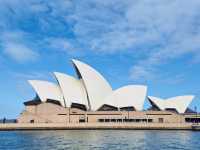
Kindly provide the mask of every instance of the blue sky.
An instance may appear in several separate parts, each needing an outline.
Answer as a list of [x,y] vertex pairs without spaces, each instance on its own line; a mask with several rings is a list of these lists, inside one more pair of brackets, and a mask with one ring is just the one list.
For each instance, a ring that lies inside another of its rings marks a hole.
[[[70,59],[76,58],[90,64],[105,76],[105,77],[115,89],[128,84],[148,84],[148,95],[156,96],[164,98],[187,94],[193,94],[197,96],[189,107],[194,108],[195,105],[200,110],[200,37],[200,0],[151,0],[87,0],[0,0],[0,67],[1,71],[0,76],[0,118],[5,117],[12,118],[17,117],[24,107],[23,102],[29,100],[34,97],[34,92],[27,82],[30,79],[38,79],[52,81],[56,82],[52,76],[52,71],[58,71],[74,75],[74,71],[70,63]],[[148,107],[147,101],[144,107]]]

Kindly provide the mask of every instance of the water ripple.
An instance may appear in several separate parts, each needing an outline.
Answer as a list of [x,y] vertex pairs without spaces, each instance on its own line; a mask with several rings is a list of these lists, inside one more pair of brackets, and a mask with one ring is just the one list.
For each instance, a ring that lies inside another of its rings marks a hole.
[[106,149],[113,150],[137,149],[144,150],[174,150],[172,149],[189,150],[191,149],[196,150],[200,150],[200,132],[184,131],[141,131],[135,130],[137,131],[131,130],[124,131],[116,130],[85,130],[81,131],[77,130],[72,130],[70,131],[20,131],[0,132],[0,149],[7,150],[31,150],[29,149],[36,150],[72,150],[102,150]]

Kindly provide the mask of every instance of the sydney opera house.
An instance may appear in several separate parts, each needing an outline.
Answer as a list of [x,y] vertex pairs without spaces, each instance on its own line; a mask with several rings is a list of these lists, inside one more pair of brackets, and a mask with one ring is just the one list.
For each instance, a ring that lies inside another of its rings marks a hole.
[[[163,99],[151,96],[147,96],[147,86],[143,85],[128,85],[115,90],[113,90],[111,86],[101,74],[89,65],[77,60],[72,60],[72,64],[76,72],[77,77],[70,76],[64,73],[54,72],[54,76],[57,82],[58,83],[52,83],[47,81],[31,80],[28,81],[37,95],[32,100],[24,102],[25,108],[17,120],[20,123],[78,123],[120,123],[136,123],[140,122],[149,123],[183,123],[192,122],[195,120],[194,116],[195,112],[188,108],[194,97],[193,95],[189,95],[179,96],[167,99]],[[152,106],[148,109],[144,110],[144,103],[146,98]]]

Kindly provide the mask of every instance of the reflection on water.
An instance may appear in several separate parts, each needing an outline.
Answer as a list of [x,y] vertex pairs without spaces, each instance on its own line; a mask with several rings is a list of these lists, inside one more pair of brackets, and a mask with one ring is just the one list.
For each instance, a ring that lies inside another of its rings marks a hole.
[[0,132],[0,150],[13,150],[11,149],[20,150],[53,150],[57,149],[59,150],[66,149],[85,150],[89,149],[93,150],[114,149],[112,150],[121,149],[139,149],[150,150],[171,149],[192,150],[190,149],[196,150],[200,150],[200,132],[184,131],[142,131],[126,130],[122,131],[118,130],[84,130],[80,131],[73,130],[69,131],[20,131]]

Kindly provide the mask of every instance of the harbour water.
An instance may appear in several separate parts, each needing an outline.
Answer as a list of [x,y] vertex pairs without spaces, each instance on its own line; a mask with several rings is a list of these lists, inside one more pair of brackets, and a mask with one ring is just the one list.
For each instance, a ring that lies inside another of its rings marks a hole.
[[64,130],[60,130],[56,131],[0,131],[0,150],[61,150],[65,149],[82,150],[102,150],[106,149],[117,150],[124,149],[153,150],[169,150],[173,149],[190,150],[200,150],[200,132],[188,131],[174,131],[144,130]]

